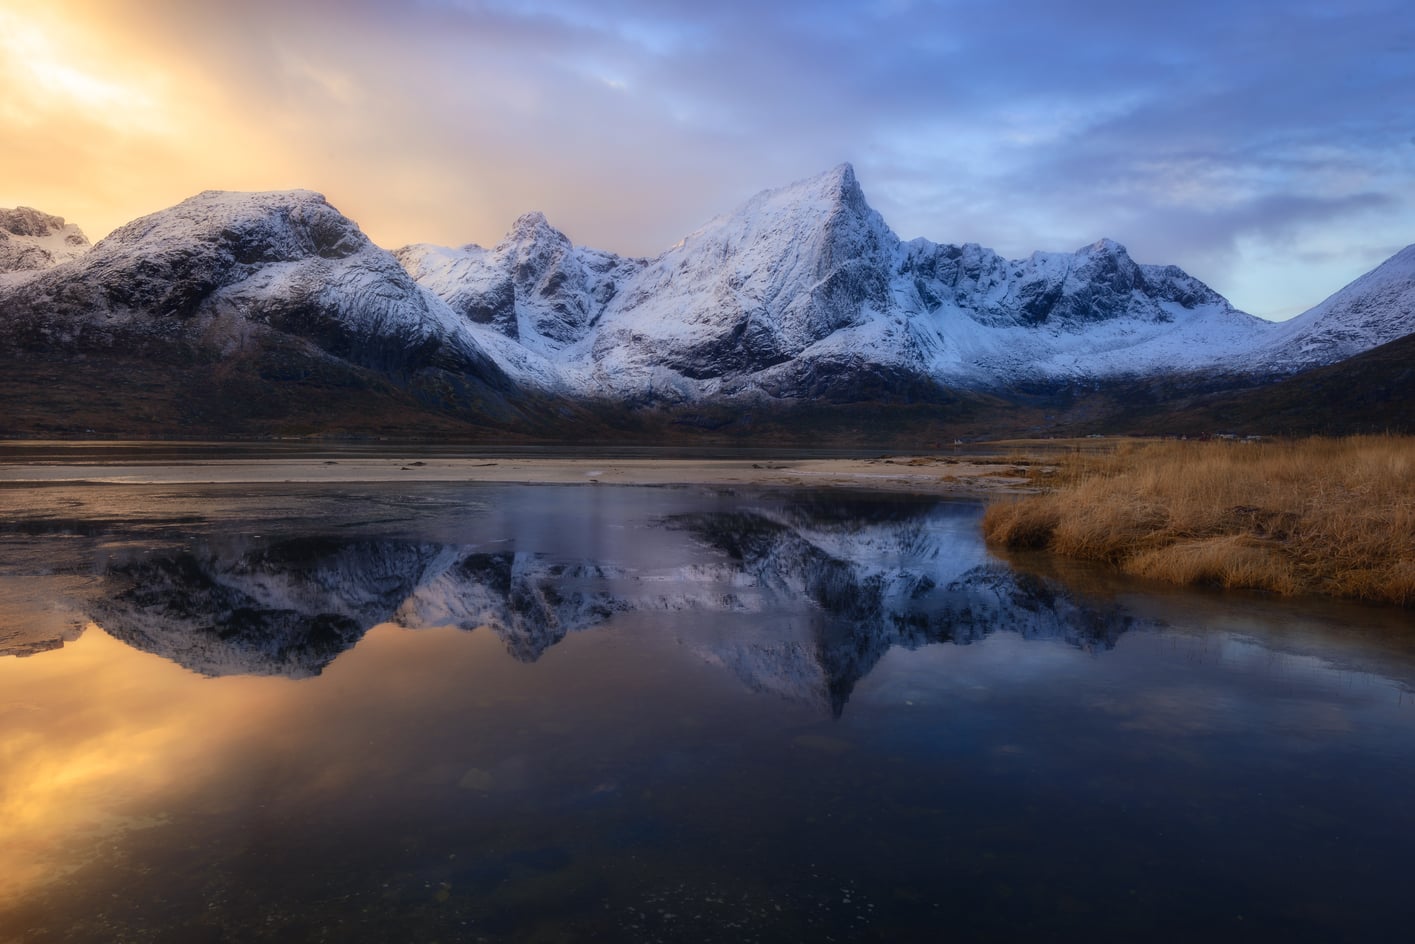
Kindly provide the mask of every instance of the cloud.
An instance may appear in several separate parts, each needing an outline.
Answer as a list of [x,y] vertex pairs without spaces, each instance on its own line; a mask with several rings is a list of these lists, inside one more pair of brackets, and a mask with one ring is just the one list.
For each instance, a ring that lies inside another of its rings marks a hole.
[[[100,82],[137,84],[149,100],[144,121],[105,123],[71,109],[68,139],[57,109],[42,122],[0,104],[0,131],[26,140],[20,156],[0,156],[0,201],[39,203],[70,189],[70,217],[107,205],[111,226],[207,187],[250,189],[303,186],[323,191],[382,243],[495,241],[521,212],[539,208],[578,242],[649,255],[755,192],[852,160],[871,200],[902,235],[983,242],[1009,254],[1074,247],[1109,234],[1151,261],[1183,264],[1221,289],[1259,253],[1277,266],[1281,252],[1329,251],[1327,231],[1361,232],[1361,246],[1401,244],[1415,205],[1415,19],[1398,0],[1282,4],[1199,0],[1181,10],[1113,0],[979,4],[950,0],[685,4],[626,0],[425,0],[415,3],[252,0],[238,5],[170,0],[54,0],[43,22],[75,46],[72,67]],[[1351,275],[1375,262],[1361,250],[1345,259]],[[31,19],[32,6],[0,0],[0,11]],[[1273,295],[1248,306],[1273,311],[1293,304]],[[57,154],[46,182],[42,155]]]

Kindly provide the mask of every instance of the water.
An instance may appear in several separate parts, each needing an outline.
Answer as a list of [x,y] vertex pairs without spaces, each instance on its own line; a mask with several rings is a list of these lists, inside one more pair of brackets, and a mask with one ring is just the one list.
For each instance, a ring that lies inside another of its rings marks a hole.
[[979,543],[976,504],[880,496],[655,488],[347,484],[310,486],[70,486],[6,490],[0,557],[0,741],[0,941],[781,941],[1397,939],[1408,935],[1408,872],[1415,836],[1415,626],[1404,611],[1226,594],[1166,591],[1040,560],[998,561]]

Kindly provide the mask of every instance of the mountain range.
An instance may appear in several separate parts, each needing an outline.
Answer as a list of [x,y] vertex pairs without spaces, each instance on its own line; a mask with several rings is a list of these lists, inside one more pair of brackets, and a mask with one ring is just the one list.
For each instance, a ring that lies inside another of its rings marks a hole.
[[[577,246],[538,213],[526,214],[496,246],[379,248],[320,195],[307,191],[244,194],[210,191],[125,225],[94,246],[64,220],[25,208],[0,212],[0,352],[12,377],[0,397],[2,435],[213,435],[331,434],[430,437],[665,441],[663,437],[837,443],[939,440],[986,434],[1112,431],[1334,432],[1407,426],[1411,371],[1376,350],[1415,333],[1415,245],[1296,318],[1280,325],[1245,314],[1178,267],[1136,263],[1115,241],[1102,239],[1073,253],[1040,252],[1011,261],[984,247],[901,240],[869,205],[848,163],[811,179],[757,195],[649,260]],[[1343,390],[1346,363],[1359,390],[1347,410],[1306,410],[1305,376],[1317,370]]]

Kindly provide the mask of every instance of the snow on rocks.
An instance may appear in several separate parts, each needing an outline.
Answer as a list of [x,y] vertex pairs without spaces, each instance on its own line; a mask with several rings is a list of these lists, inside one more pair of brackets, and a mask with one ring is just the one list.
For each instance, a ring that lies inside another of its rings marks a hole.
[[28,207],[21,207],[13,209],[0,209],[0,274],[43,270],[79,257],[90,249],[89,240],[76,225],[66,223],[62,217],[53,216]]
[[1258,358],[1274,366],[1291,370],[1333,363],[1415,332],[1415,243],[1406,247],[1376,268],[1355,280],[1313,308],[1280,326],[1271,341],[1260,350]]
[[1100,240],[1073,253],[1040,252],[1012,261],[982,246],[900,240],[867,201],[850,164],[823,174],[758,194],[652,259],[631,259],[574,244],[539,213],[525,214],[494,248],[417,245],[386,253],[315,192],[204,193],[118,229],[90,250],[76,228],[33,210],[0,211],[0,296],[12,330],[42,345],[117,329],[216,338],[228,349],[266,328],[305,339],[329,354],[382,370],[402,371],[428,364],[562,396],[644,402],[690,402],[728,397],[813,398],[906,395],[928,388],[990,389],[1180,372],[1273,373],[1334,362],[1415,330],[1415,245],[1292,322],[1278,326],[1237,311],[1217,293],[1177,267],[1139,264],[1114,240]]

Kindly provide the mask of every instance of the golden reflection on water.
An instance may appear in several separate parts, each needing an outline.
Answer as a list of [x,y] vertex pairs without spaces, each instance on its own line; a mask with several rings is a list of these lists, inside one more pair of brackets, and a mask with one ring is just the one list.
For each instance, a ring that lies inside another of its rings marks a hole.
[[155,656],[131,649],[91,624],[80,638],[56,652],[0,660],[0,897],[0,905],[20,899],[43,882],[78,868],[113,834],[159,817],[165,799],[217,774],[232,743],[281,713],[292,697],[292,683],[282,679],[249,678],[224,680],[220,685]]
[[[586,707],[611,675],[603,653],[590,651],[573,660],[545,659],[533,668],[511,660],[495,634],[447,627],[412,630],[380,623],[315,678],[292,679],[250,676],[203,677],[156,655],[135,650],[91,624],[76,642],[27,658],[0,658],[0,914],[47,883],[113,855],[121,855],[124,833],[202,814],[286,823],[361,795],[402,796],[402,783],[433,783],[452,790],[469,769],[497,771],[497,788],[510,788],[525,731],[559,719],[547,691],[564,693]],[[632,695],[614,702],[622,716],[610,725],[626,729],[640,702]]]

